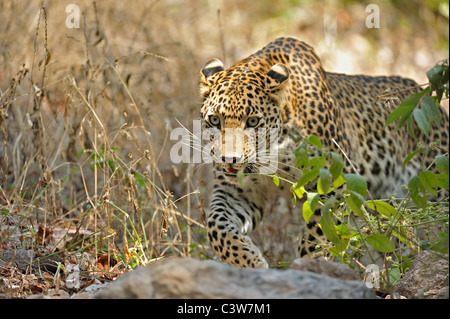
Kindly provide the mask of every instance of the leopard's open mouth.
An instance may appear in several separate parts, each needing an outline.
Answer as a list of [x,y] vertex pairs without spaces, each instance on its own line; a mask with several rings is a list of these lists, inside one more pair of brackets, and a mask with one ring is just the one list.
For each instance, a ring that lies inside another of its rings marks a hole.
[[237,169],[233,168],[230,164],[230,166],[226,168],[222,168],[226,175],[232,177],[237,177],[238,173],[242,171],[245,174],[243,175],[249,174],[253,172],[251,166],[247,166],[243,168]]
[[240,171],[238,170],[237,170],[231,167],[230,167],[226,169],[225,168],[226,172],[233,174],[236,174]]

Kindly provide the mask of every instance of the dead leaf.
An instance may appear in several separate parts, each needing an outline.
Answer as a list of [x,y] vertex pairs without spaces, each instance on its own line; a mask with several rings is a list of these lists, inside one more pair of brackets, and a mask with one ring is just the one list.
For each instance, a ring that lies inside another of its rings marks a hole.
[[42,272],[42,277],[46,280],[52,283],[54,280],[54,276],[48,273],[49,272],[44,272],[43,274]]
[[44,286],[42,284],[38,283],[30,283],[29,285],[29,289],[33,292],[43,292],[44,290]]
[[51,58],[51,56],[50,52],[46,49],[46,51],[44,55],[40,61],[39,60],[38,67],[40,67],[43,62],[45,67],[49,62]]
[[109,255],[107,254],[103,254],[98,258],[97,263],[97,267],[96,267],[98,271],[108,271],[109,269]]
[[8,200],[4,191],[0,192],[0,204],[5,205],[9,204],[8,203]]
[[128,249],[128,243],[126,237],[127,236],[123,236],[123,241],[124,255],[126,263],[130,263],[129,262],[131,258],[131,255]]
[[38,243],[42,244],[47,243],[49,242],[52,236],[53,232],[53,228],[49,227],[44,227],[43,225],[39,225],[37,235]]

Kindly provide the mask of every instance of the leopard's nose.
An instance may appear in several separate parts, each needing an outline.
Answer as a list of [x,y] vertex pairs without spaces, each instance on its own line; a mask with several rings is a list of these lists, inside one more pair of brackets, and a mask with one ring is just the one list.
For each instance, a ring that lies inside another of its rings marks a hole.
[[226,163],[231,164],[239,163],[242,159],[242,156],[222,156],[222,162]]

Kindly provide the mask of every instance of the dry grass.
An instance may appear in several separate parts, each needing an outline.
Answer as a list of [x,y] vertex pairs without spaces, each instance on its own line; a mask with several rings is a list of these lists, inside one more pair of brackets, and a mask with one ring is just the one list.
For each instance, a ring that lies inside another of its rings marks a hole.
[[[209,167],[172,164],[169,157],[171,128],[179,126],[177,120],[190,129],[192,120],[198,117],[200,101],[197,95],[197,74],[202,64],[211,57],[219,57],[229,66],[278,36],[297,36],[315,47],[328,70],[382,74],[399,73],[425,82],[424,72],[438,60],[448,57],[448,20],[415,2],[409,5],[418,12],[400,12],[388,2],[382,4],[383,24],[379,30],[365,29],[364,22],[367,15],[359,2],[337,3],[330,1],[315,4],[309,1],[194,1],[135,1],[131,3],[111,1],[75,1],[82,13],[79,30],[66,28],[65,1],[0,1],[0,120],[0,249],[45,250],[43,255],[59,254],[63,261],[75,252],[88,252],[97,258],[104,253],[117,261],[114,271],[122,271],[157,258],[173,255],[211,255],[205,240],[203,217],[208,189]],[[273,217],[254,236],[264,239],[273,265],[292,256],[291,242],[294,238],[295,220],[292,224]],[[58,230],[61,234],[56,242],[50,239]],[[30,263],[40,259],[33,254]]]

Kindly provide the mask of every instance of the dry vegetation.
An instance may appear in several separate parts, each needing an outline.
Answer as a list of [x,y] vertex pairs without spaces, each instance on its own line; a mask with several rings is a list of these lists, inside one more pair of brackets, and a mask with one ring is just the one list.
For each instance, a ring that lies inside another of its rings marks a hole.
[[[438,2],[425,8],[420,1],[408,1],[408,5],[395,7],[388,1],[381,2],[381,28],[368,30],[365,26],[365,6],[357,1],[227,1],[166,0],[122,2],[112,1],[74,1],[81,10],[80,28],[69,29],[65,26],[67,1],[16,1],[2,0],[0,4],[0,171],[0,278],[0,293],[21,297],[53,289],[73,292],[93,282],[93,270],[97,279],[109,280],[117,274],[157,258],[176,255],[212,256],[206,243],[203,222],[210,168],[205,165],[174,165],[169,159],[171,128],[179,127],[177,120],[190,129],[201,105],[197,93],[197,72],[208,58],[219,57],[229,66],[278,36],[295,36],[314,46],[327,69],[350,73],[401,74],[425,82],[425,72],[439,60],[448,57],[448,13],[443,15]],[[273,218],[254,235],[258,239],[265,238],[265,248],[274,266],[292,255],[291,243],[295,236],[295,223],[286,223],[280,218]],[[67,288],[68,268],[76,264],[85,271],[82,284],[72,289]],[[42,267],[44,260],[53,262],[53,267]],[[16,258],[5,258],[12,253]]]

